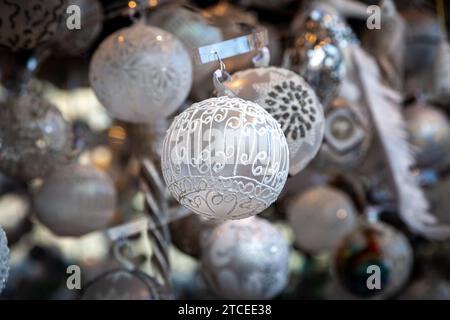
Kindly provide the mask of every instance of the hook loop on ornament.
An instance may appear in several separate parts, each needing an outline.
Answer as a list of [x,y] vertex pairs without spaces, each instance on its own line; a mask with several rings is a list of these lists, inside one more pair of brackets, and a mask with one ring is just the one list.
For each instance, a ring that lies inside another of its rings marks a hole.
[[115,243],[113,247],[113,254],[114,258],[118,261],[123,268],[128,271],[133,271],[137,269],[137,267],[133,261],[129,258],[127,257],[127,253],[131,253],[131,246],[125,238],[121,238],[116,242]]
[[260,49],[258,54],[252,58],[252,61],[255,67],[267,67],[270,63],[270,52],[268,48],[266,47],[262,47],[264,48]]
[[213,74],[213,83],[218,97],[219,96],[225,96],[235,97],[236,95],[233,91],[227,88],[223,83],[227,81],[231,80],[231,76],[226,70],[226,66],[225,64],[219,55],[218,52],[212,52],[216,57],[217,61],[219,62],[220,68],[216,70]]

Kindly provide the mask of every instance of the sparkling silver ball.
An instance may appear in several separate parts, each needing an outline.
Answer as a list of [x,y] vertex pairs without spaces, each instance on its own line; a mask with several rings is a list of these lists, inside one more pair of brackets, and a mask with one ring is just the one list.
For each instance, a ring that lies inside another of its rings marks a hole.
[[39,96],[32,94],[26,94],[19,97],[12,97],[0,104],[1,113],[0,122],[0,170],[10,176],[20,179],[27,180],[44,176],[56,166],[67,162],[72,152],[73,138],[71,127],[63,118],[60,112],[51,103]]
[[171,299],[171,293],[155,280],[142,272],[136,271],[132,272],[124,270],[113,270],[101,276],[92,282],[86,289],[82,297],[82,300],[162,300]]
[[290,159],[289,174],[294,175],[303,170],[315,156],[319,150],[323,138],[325,125],[323,109],[314,92],[302,77],[289,70],[275,67],[267,67],[263,68],[254,68],[234,73],[229,81],[223,84],[242,99],[254,101],[261,106],[278,121],[286,137],[289,149]]
[[300,74],[315,91],[325,109],[331,100],[337,95],[340,86],[345,74],[345,63],[343,55],[338,46],[331,42],[321,41],[315,36],[307,37],[303,35],[296,40],[294,46],[288,50],[288,58],[290,61],[290,69]]
[[365,158],[371,145],[372,139],[372,128],[368,116],[363,109],[344,98],[338,97],[331,102],[325,114],[325,129],[324,140],[317,156],[314,160],[314,164],[321,170],[329,172],[333,172],[345,170],[352,170],[358,167]]
[[0,295],[6,285],[9,275],[10,264],[9,251],[6,235],[2,228],[0,228]]
[[192,67],[191,58],[181,42],[171,34],[158,28],[138,24],[131,27],[124,28],[114,33],[104,40],[94,54],[91,62],[89,76],[91,84],[98,98],[111,115],[121,120],[138,123],[146,123],[164,119],[179,108],[190,92],[192,81]]
[[295,198],[288,204],[287,209],[288,220],[294,232],[296,244],[302,249],[315,253],[334,250],[339,241],[356,226],[357,212],[350,198],[344,193],[334,188],[323,186],[319,186],[311,189]]
[[63,15],[66,9],[66,0],[26,0],[12,1],[2,0],[0,3],[0,38],[0,45],[14,50],[25,49],[32,49],[52,38],[61,26]]
[[176,200],[194,212],[208,218],[223,220],[230,219],[242,219],[259,213],[268,207],[276,200],[286,181],[289,167],[289,152],[285,136],[276,120],[258,104],[238,98],[223,97],[211,98],[194,104],[176,117],[168,130],[163,144],[162,167],[163,176],[169,190]]
[[450,131],[449,122],[445,114],[438,109],[432,106],[428,106],[417,104],[417,105],[407,108],[404,113],[409,139],[415,149],[417,164],[420,166],[432,166],[438,163],[444,156],[448,147],[450,138]]
[[[392,227],[382,222],[378,222],[372,224],[360,226],[353,231],[340,241],[339,245],[335,253],[333,271],[343,288],[353,295],[362,298],[388,298],[399,291],[408,280],[412,269],[413,259],[413,251],[406,237],[401,233]],[[375,283],[368,278],[376,273],[379,277],[379,289],[368,288],[367,282]]]
[[61,236],[80,236],[93,231],[107,227],[113,218],[116,202],[116,193],[114,185],[112,181],[107,174],[91,166],[75,164],[60,167],[53,171],[45,180],[43,184],[34,196],[34,201],[36,212],[38,219],[54,233]]
[[332,11],[330,6],[327,4],[316,4],[317,7],[311,9],[304,12],[302,11],[293,21],[289,32],[296,37],[301,37],[306,32],[310,34],[310,36],[317,37],[319,41],[326,40],[335,42],[341,49],[351,44],[355,44],[359,41],[351,28],[347,23],[336,11]]
[[266,220],[256,217],[252,217],[247,219],[235,221],[228,221],[216,227],[207,239],[202,253],[201,266],[202,273],[206,281],[213,291],[220,296],[227,299],[269,299],[274,297],[282,291],[287,283],[288,275],[289,248],[286,241],[277,229]]
[[[92,46],[102,31],[104,18],[102,5],[99,0],[67,0],[67,7],[76,6],[80,8],[80,13],[81,29],[70,29],[64,26],[58,33],[56,40],[56,45],[55,52],[66,55],[82,55]],[[73,17],[73,13],[71,14],[65,12],[65,21],[69,21]]]

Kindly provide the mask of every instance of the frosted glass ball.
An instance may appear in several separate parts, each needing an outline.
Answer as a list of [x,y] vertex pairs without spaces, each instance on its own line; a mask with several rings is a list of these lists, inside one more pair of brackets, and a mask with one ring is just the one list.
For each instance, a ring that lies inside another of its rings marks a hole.
[[61,236],[80,236],[93,231],[107,227],[112,220],[114,213],[116,202],[116,193],[114,185],[112,181],[107,174],[91,166],[84,166],[75,163],[67,166],[61,167],[51,173],[45,180],[41,187],[34,196],[34,200],[36,212],[38,219],[54,233]]
[[72,153],[73,137],[71,125],[66,122],[57,108],[41,97],[30,93],[17,97],[12,97],[0,103],[1,114],[0,119],[0,170],[7,175],[23,180],[28,180],[45,176],[57,165],[67,163]]
[[194,104],[176,117],[167,132],[163,146],[162,165],[163,175],[168,188],[175,199],[194,212],[205,217],[223,220],[230,219],[241,219],[260,213],[276,200],[286,181],[289,167],[289,153],[286,139],[277,121],[258,104],[238,98],[223,97],[208,99]]
[[313,253],[333,250],[341,239],[356,226],[356,210],[350,198],[344,193],[336,189],[324,186],[320,186],[311,189],[297,197],[290,202],[287,208],[288,219],[295,236],[295,242],[300,248]]
[[290,164],[289,173],[294,176],[308,165],[318,152],[322,142],[324,134],[325,123],[323,109],[314,92],[302,77],[292,71],[275,67],[268,67],[264,68],[254,68],[234,73],[229,81],[223,84],[243,99],[254,101],[261,106],[279,122],[287,140],[290,156]]
[[54,36],[60,26],[66,7],[66,0],[23,0],[19,1],[0,1],[0,29],[0,45],[14,50],[23,49],[32,49],[50,39]]
[[289,247],[286,241],[278,230],[266,220],[256,217],[252,217],[247,219],[235,221],[228,221],[216,227],[207,239],[202,252],[201,267],[202,273],[207,283],[216,294],[227,299],[268,299],[272,298],[281,292],[287,283],[288,277]]
[[89,78],[92,86],[98,98],[111,115],[121,120],[138,123],[146,123],[165,118],[175,111],[183,102],[189,93],[192,82],[192,65],[190,56],[178,39],[171,34],[158,28],[138,24],[118,31],[104,40],[94,54],[91,62]]
[[0,295],[6,285],[9,275],[10,264],[9,263],[9,250],[6,235],[2,228],[0,228]]

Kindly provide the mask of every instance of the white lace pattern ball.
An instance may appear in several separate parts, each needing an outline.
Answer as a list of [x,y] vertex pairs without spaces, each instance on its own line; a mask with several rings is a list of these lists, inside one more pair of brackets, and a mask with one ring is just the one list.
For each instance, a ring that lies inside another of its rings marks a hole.
[[137,123],[145,123],[165,118],[175,111],[183,102],[189,93],[192,82],[192,67],[191,58],[180,41],[171,34],[158,28],[137,24],[137,25],[119,30],[103,41],[93,56],[90,68],[90,82],[98,98],[111,115],[121,120]]
[[223,97],[212,98],[196,103],[175,118],[166,135],[163,147],[162,168],[165,181],[172,195],[183,205],[203,216],[222,220],[231,219],[241,219],[260,213],[276,200],[286,181],[289,167],[289,153],[286,139],[277,121],[258,104],[238,98]]
[[289,173],[294,175],[301,171],[317,155],[323,139],[325,126],[323,109],[314,92],[305,80],[293,71],[275,67],[249,69],[234,73],[231,79],[223,84],[241,98],[253,101],[259,104],[277,120],[285,134],[289,148],[290,156],[290,166]]

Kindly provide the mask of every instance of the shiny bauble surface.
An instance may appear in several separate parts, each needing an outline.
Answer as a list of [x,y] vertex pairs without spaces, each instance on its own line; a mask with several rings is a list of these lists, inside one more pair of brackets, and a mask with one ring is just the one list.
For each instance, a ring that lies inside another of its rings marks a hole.
[[285,136],[276,120],[258,104],[238,98],[223,97],[211,98],[194,104],[175,118],[167,132],[163,146],[162,165],[163,176],[169,190],[176,200],[194,212],[208,218],[223,220],[232,219],[241,219],[260,213],[276,200],[286,181],[289,167],[289,152]]

